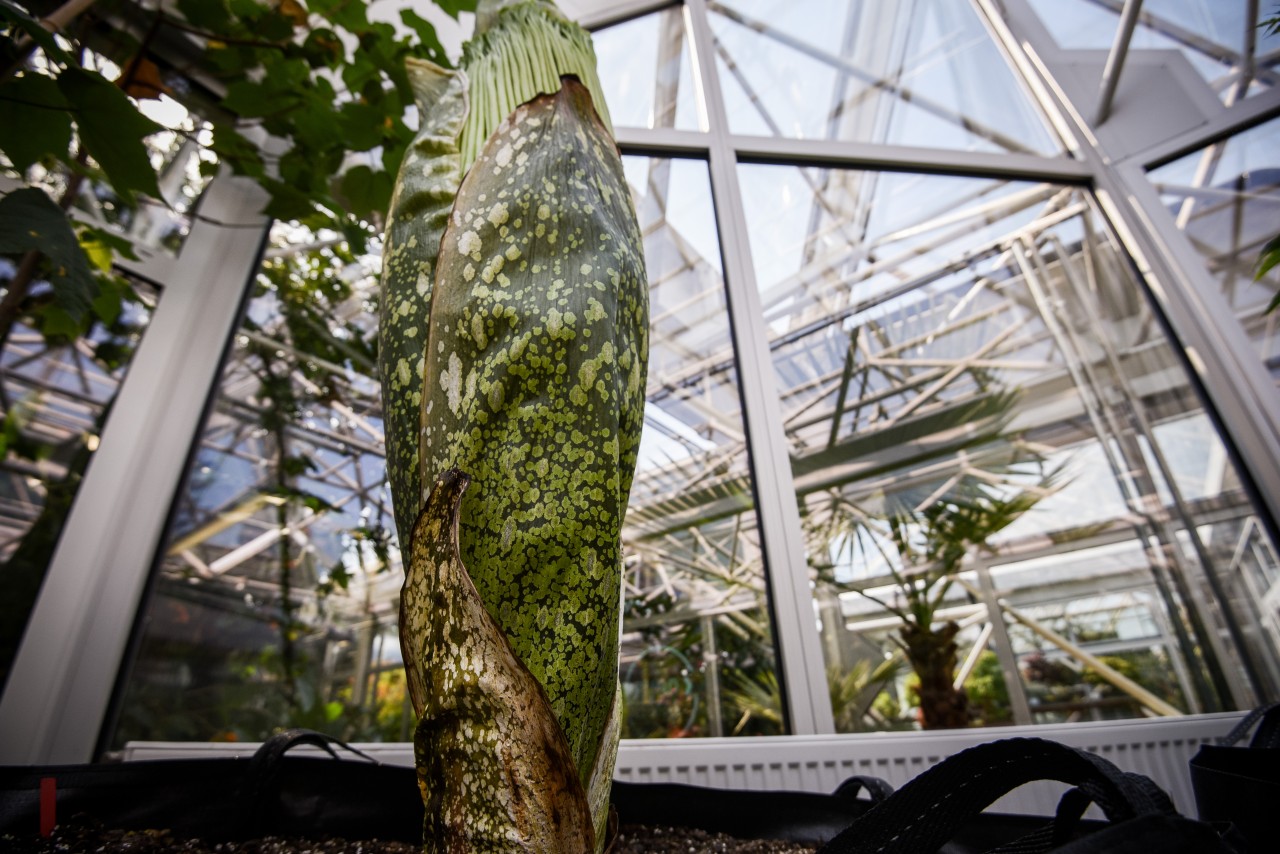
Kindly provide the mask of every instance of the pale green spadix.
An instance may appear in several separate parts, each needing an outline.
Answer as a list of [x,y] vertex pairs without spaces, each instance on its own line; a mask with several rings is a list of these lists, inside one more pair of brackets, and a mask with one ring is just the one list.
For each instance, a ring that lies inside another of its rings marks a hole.
[[[618,646],[621,569],[619,537],[639,445],[647,361],[648,301],[641,240],[618,152],[604,110],[589,37],[543,0],[482,0],[478,12],[479,34],[464,50],[461,74],[433,88],[453,100],[429,121],[456,133],[418,151],[439,151],[432,162],[403,167],[400,180],[407,187],[463,173],[441,237],[438,204],[426,198],[416,214],[399,190],[388,244],[393,252],[384,279],[384,314],[408,303],[408,313],[392,317],[395,341],[383,344],[391,370],[410,359],[408,390],[384,376],[384,390],[418,404],[417,467],[390,477],[403,550],[411,555],[403,602],[415,603],[401,625],[402,645],[420,719],[415,737],[429,833],[447,826],[462,834],[457,850],[563,851],[562,842],[537,838],[504,848],[466,837],[467,814],[504,822],[493,803],[526,797],[516,789],[487,794],[457,788],[485,770],[494,755],[517,757],[515,730],[472,725],[497,735],[489,756],[472,756],[476,769],[422,776],[423,764],[460,698],[446,694],[472,682],[440,676],[487,666],[482,659],[461,654],[449,591],[432,585],[442,558],[426,556],[410,530],[429,488],[445,471],[460,469],[473,481],[457,513],[457,577],[466,578],[518,660],[545,692],[545,706],[561,733],[580,786],[597,851],[603,845],[618,732]],[[387,399],[388,465],[411,465],[405,408]],[[443,503],[430,501],[416,531],[440,530]],[[392,287],[406,288],[412,274],[417,298],[397,302]],[[422,228],[399,231],[401,214],[422,219]],[[424,362],[421,381],[411,360],[420,353]]]

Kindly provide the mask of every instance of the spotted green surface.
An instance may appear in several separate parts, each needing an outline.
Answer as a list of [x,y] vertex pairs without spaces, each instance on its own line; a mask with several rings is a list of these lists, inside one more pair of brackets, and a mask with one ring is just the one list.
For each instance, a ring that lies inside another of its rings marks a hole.
[[425,498],[418,455],[427,326],[439,244],[462,177],[458,141],[467,112],[467,76],[412,57],[407,63],[408,76],[414,88],[420,119],[419,129],[402,162],[390,205],[384,245],[379,337],[379,363],[384,410],[387,468],[394,512],[401,543],[405,545]]
[[483,601],[529,669],[545,688],[583,780],[611,771],[617,733],[610,737],[604,771],[595,767],[617,688],[620,581],[620,529],[634,468],[642,420],[647,352],[648,300],[640,237],[616,146],[594,110],[588,90],[570,77],[557,92],[522,105],[497,128],[464,181],[441,246],[427,357],[422,457],[428,470],[462,469],[475,480],[463,503],[460,533],[462,555]]
[[480,600],[458,552],[458,509],[469,480],[453,470],[443,473],[433,489],[412,535],[401,602],[400,627],[411,699],[419,719],[414,736],[415,763],[424,805],[424,851],[429,852],[588,852],[596,849],[591,813],[564,736],[541,686],[521,661]]

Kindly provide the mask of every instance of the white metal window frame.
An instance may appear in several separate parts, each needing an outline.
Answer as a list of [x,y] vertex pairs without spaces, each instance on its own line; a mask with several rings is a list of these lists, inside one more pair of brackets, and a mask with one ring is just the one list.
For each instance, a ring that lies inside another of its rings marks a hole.
[[[739,136],[729,133],[713,57],[707,0],[685,0],[684,13],[691,37],[694,75],[707,104],[707,132],[622,128],[617,135],[624,153],[698,158],[708,163],[744,407],[789,728],[797,737],[835,733],[779,403],[754,273],[746,247],[746,219],[736,173],[740,161],[1015,178],[1089,186],[1147,282],[1203,385],[1272,519],[1280,519],[1280,400],[1187,237],[1174,228],[1145,175],[1146,169],[1280,114],[1280,89],[1222,108],[1200,126],[1114,161],[1107,156],[1084,117],[1106,112],[1115,89],[1098,103],[1077,104],[1056,84],[1065,59],[1025,0],[972,0],[983,21],[1072,156],[1056,158],[839,142]],[[149,276],[164,284],[164,292],[123,385],[59,542],[0,705],[0,764],[73,763],[93,760],[171,507],[209,401],[216,392],[223,356],[256,270],[268,223],[259,215],[265,196],[251,181],[223,176],[213,183],[179,259]],[[605,11],[583,14],[582,23],[593,29],[673,5],[665,0],[622,0]],[[1119,38],[1108,59],[1113,77],[1121,74],[1126,41]],[[1124,122],[1118,110],[1107,121]]]

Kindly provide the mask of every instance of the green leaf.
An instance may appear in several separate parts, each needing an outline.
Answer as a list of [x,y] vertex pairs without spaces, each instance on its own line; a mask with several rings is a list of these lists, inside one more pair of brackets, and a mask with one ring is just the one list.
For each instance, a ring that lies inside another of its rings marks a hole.
[[349,589],[349,583],[352,577],[345,565],[339,560],[330,570],[326,580],[329,584],[331,590],[339,588],[345,591]]
[[[451,64],[432,24],[409,7],[401,12],[401,19],[403,23],[414,31],[418,38],[418,44],[415,55],[429,59],[444,67],[451,67]],[[458,17],[454,12],[453,17]]]
[[337,140],[335,130],[340,126],[341,118],[330,102],[320,98],[308,99],[306,103],[290,114],[293,121],[293,135],[295,146],[317,150],[322,150],[333,146]]
[[393,26],[386,23],[377,23],[370,26],[369,30],[360,36],[360,49],[368,54],[376,67],[386,74],[395,86],[402,102],[407,102],[414,96],[406,73],[404,60],[409,51],[408,45],[401,40]]
[[65,159],[71,143],[71,118],[67,101],[60,92],[54,78],[40,74],[29,72],[22,76],[11,79],[0,86],[0,146],[16,169],[21,173],[48,154]]
[[1280,234],[1268,241],[1260,254],[1258,262],[1258,268],[1254,278],[1256,282],[1260,280],[1280,262]]
[[264,166],[259,148],[238,132],[230,124],[215,124],[213,128],[213,138],[210,148],[224,162],[228,163],[236,173],[258,178],[264,176]]
[[52,33],[43,27],[40,22],[10,2],[0,2],[0,21],[30,37],[44,52],[51,59],[65,66],[75,64],[73,60],[57,43]]
[[303,476],[315,468],[315,464],[311,458],[304,456],[286,456],[282,462],[281,471],[288,476]]
[[368,104],[357,102],[351,102],[343,105],[339,114],[339,129],[342,135],[342,141],[350,151],[366,151],[379,145],[382,141],[387,119],[383,112]]
[[356,51],[351,62],[345,65],[342,70],[342,78],[348,89],[353,92],[361,92],[369,81],[376,81],[380,79],[379,70],[370,57],[361,51]]
[[89,255],[91,245],[104,247],[109,251],[135,261],[139,260],[134,250],[133,243],[126,238],[107,229],[80,224],[77,228],[78,239],[82,247]]
[[92,306],[93,314],[104,325],[110,327],[119,319],[123,308],[125,292],[118,279],[112,277],[107,280],[111,283],[102,287],[99,294],[93,301]]
[[477,4],[477,0],[436,0],[436,4],[440,9],[457,21],[460,12],[475,12]]
[[82,322],[71,316],[67,311],[56,305],[51,305],[44,308],[40,313],[40,319],[39,326],[42,334],[47,338],[63,338],[74,341],[82,335]]
[[245,70],[258,64],[253,52],[247,48],[238,46],[218,45],[211,45],[206,49],[205,59],[215,73],[226,79],[238,79],[244,74]]
[[227,89],[227,95],[223,100],[222,105],[240,116],[248,118],[258,118],[284,112],[297,106],[301,100],[301,95],[294,89],[282,88],[273,83],[259,82],[243,79],[230,84]]
[[292,36],[294,28],[294,20],[288,16],[274,12],[270,12],[257,19],[254,23],[255,32],[260,38],[276,42],[284,42]]
[[287,221],[305,218],[314,211],[312,200],[307,194],[288,184],[274,179],[262,179],[261,184],[271,195],[271,200],[262,212],[273,218]]
[[81,246],[92,266],[102,272],[109,272],[113,263],[114,255],[109,246],[93,240],[81,240]]
[[366,3],[349,0],[310,0],[309,5],[312,12],[317,13],[332,22],[358,35],[368,29],[369,25],[366,15]]
[[368,227],[355,219],[348,217],[341,222],[340,227],[351,251],[356,254],[361,254],[367,251],[367,244],[370,237]]
[[337,701],[330,701],[324,705],[324,715],[326,722],[332,722],[338,719],[344,713],[343,705]]
[[161,198],[155,174],[142,138],[164,128],[143,115],[122,91],[99,74],[74,67],[63,72],[58,79],[58,87],[71,105],[82,144],[103,169],[116,192],[127,204],[132,204],[134,191],[141,191],[155,198]]
[[312,67],[326,67],[333,68],[340,64],[345,57],[345,49],[340,39],[333,30],[326,28],[316,28],[309,33],[302,46],[304,56]]
[[223,0],[177,0],[177,7],[179,11],[188,22],[196,27],[216,33],[222,33],[227,31],[231,25],[231,19],[229,10]]
[[12,192],[0,200],[0,254],[22,254],[32,250],[41,252],[49,261],[48,280],[53,288],[57,305],[78,323],[89,309],[100,288],[64,211],[38,188],[23,188]]
[[375,212],[385,212],[390,200],[392,188],[392,179],[388,172],[381,171],[375,172],[369,166],[359,165],[349,170],[343,175],[340,185],[340,193],[350,211],[358,217],[368,218]]

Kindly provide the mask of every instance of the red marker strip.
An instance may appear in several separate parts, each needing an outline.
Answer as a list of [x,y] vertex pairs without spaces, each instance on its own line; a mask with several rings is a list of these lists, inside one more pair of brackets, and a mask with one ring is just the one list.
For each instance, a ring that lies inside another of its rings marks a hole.
[[40,835],[46,838],[51,836],[56,823],[56,779],[52,777],[43,777],[40,782]]

